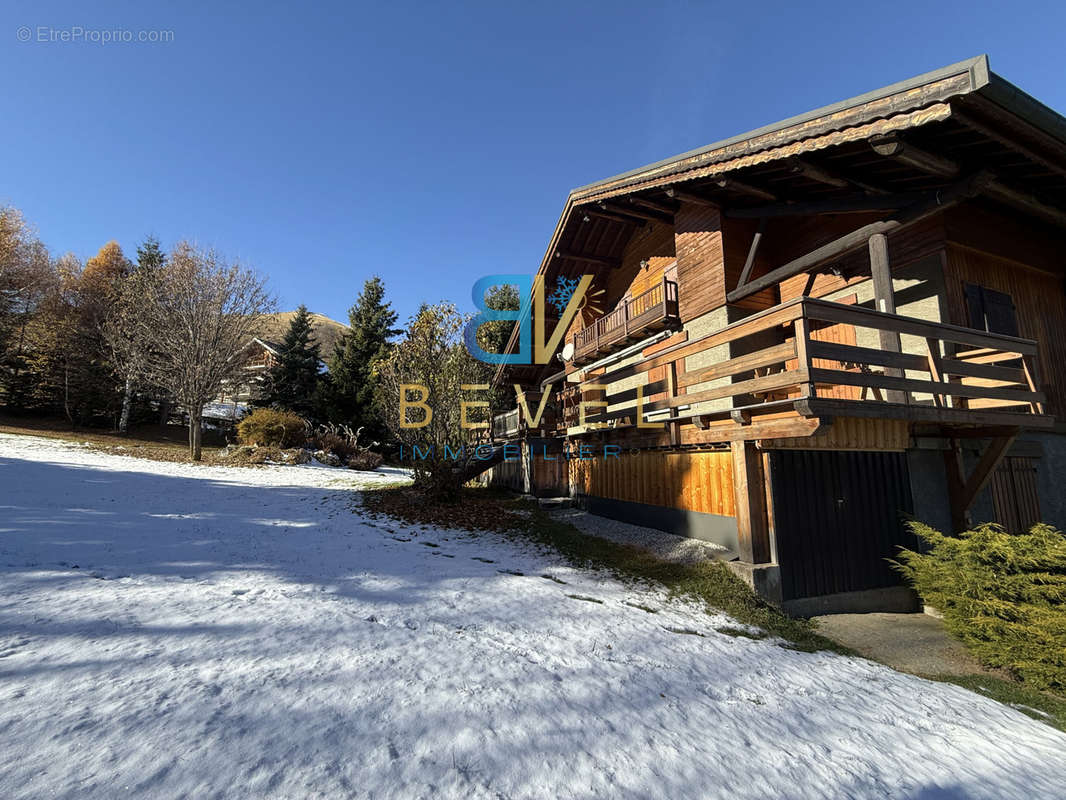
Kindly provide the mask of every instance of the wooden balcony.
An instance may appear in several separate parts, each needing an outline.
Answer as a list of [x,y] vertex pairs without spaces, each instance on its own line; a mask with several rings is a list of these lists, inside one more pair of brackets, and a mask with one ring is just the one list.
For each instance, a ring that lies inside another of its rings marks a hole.
[[517,437],[520,431],[520,412],[518,408],[493,416],[490,430],[492,439],[507,439]]
[[[704,432],[717,426],[735,429],[722,434],[726,439],[749,438],[736,433],[736,426],[758,428],[759,422],[787,416],[830,418],[834,416],[885,417],[941,424],[948,427],[1012,426],[1022,428],[1050,427],[1055,419],[1046,410],[1038,372],[1038,343],[1029,340],[810,298],[798,298],[739,321],[705,337],[669,348],[644,361],[615,369],[568,388],[569,406],[580,400],[606,400],[610,408],[586,415],[586,422],[619,427],[636,425],[636,389],[597,394],[589,385],[609,384],[663,367],[675,377],[644,385],[642,411],[646,420],[693,424]],[[727,344],[736,357],[691,369],[685,368],[690,357]],[[573,415],[563,412],[570,434],[584,432],[573,428]],[[761,438],[754,429],[750,438]]]
[[573,364],[585,364],[618,350],[630,343],[669,327],[678,326],[680,322],[678,311],[678,288],[676,282],[664,279],[648,290],[622,303],[612,311],[573,335],[574,353]]

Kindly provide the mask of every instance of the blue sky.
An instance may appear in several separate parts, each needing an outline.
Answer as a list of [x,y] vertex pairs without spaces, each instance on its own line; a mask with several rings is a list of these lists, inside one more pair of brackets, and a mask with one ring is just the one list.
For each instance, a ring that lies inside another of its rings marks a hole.
[[[150,232],[168,246],[185,237],[247,262],[267,275],[283,309],[300,304],[343,321],[365,278],[379,273],[403,319],[422,301],[451,300],[469,309],[469,286],[484,273],[535,272],[569,189],[986,51],[994,70],[1057,110],[1066,109],[1062,46],[1066,4],[880,3],[833,3],[330,3],[58,3],[5,3],[0,32],[0,74],[4,75],[5,122],[0,126],[0,202],[21,208],[53,251],[88,257],[112,237],[129,253]],[[39,42],[77,26],[88,30],[172,30],[170,43]],[[18,41],[21,26],[31,29],[31,42]]]

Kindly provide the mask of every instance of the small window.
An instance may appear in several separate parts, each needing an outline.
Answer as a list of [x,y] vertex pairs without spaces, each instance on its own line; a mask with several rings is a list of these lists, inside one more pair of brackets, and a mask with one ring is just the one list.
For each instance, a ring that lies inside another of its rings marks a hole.
[[1011,336],[1018,336],[1018,328],[1015,308],[1011,295],[974,284],[965,284],[965,291],[970,327],[979,330]]

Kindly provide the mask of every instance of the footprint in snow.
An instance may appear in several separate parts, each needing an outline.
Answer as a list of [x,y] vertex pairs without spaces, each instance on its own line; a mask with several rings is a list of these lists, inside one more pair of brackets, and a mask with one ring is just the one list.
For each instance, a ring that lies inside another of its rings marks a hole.
[[473,560],[488,564],[496,563],[494,560],[480,557],[472,557],[472,561]]
[[645,605],[635,602],[627,601],[623,601],[624,605],[644,611],[647,613],[654,614],[658,613],[658,609]]
[[672,633],[686,635],[691,635],[700,637],[704,637],[704,634],[694,629],[688,628],[664,626],[664,630]]
[[246,594],[250,591],[247,589],[237,589],[230,592],[235,596],[241,596]]
[[502,574],[506,574],[516,576],[523,576],[526,574],[518,570],[506,569],[500,569],[496,571]]
[[566,585],[567,582],[556,577],[556,576],[549,574],[544,574],[540,577],[552,581],[557,584]]
[[566,596],[572,599],[599,604],[603,604],[603,601],[597,598],[578,594],[567,594]]

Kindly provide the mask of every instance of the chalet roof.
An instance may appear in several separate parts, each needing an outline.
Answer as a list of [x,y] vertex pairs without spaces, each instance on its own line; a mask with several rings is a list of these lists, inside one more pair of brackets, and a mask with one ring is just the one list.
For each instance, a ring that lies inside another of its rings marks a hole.
[[732,158],[742,153],[754,152],[770,145],[780,145],[811,135],[804,125],[813,121],[825,121],[830,124],[821,126],[826,132],[843,128],[855,123],[907,112],[940,101],[969,94],[980,94],[1066,144],[1066,118],[991,71],[988,54],[984,54],[737,135],[687,152],[574,189],[570,196],[586,195],[608,186],[619,186],[638,181],[643,177],[681,172],[715,160],[716,155]]
[[827,214],[877,210],[888,216],[923,202],[940,205],[942,197],[964,197],[1004,207],[1042,225],[1066,229],[1066,118],[994,73],[985,54],[572,190],[569,194],[538,270],[547,283],[560,275],[599,274],[617,267],[634,232],[672,223],[682,202],[701,202],[717,206],[725,218],[765,219],[774,216]]
[[[1066,118],[990,71],[987,56],[983,55],[573,190],[569,195],[539,270],[545,277],[608,268],[618,261],[633,232],[651,223],[671,223],[682,196],[701,198],[720,207],[726,216],[758,217],[764,208],[772,215],[783,210],[766,207],[817,201],[829,206],[858,199],[887,213],[915,195],[943,191],[967,176],[986,170],[996,179],[996,190],[985,195],[1051,225],[1066,227]],[[878,141],[890,142],[884,150],[873,145]]]

